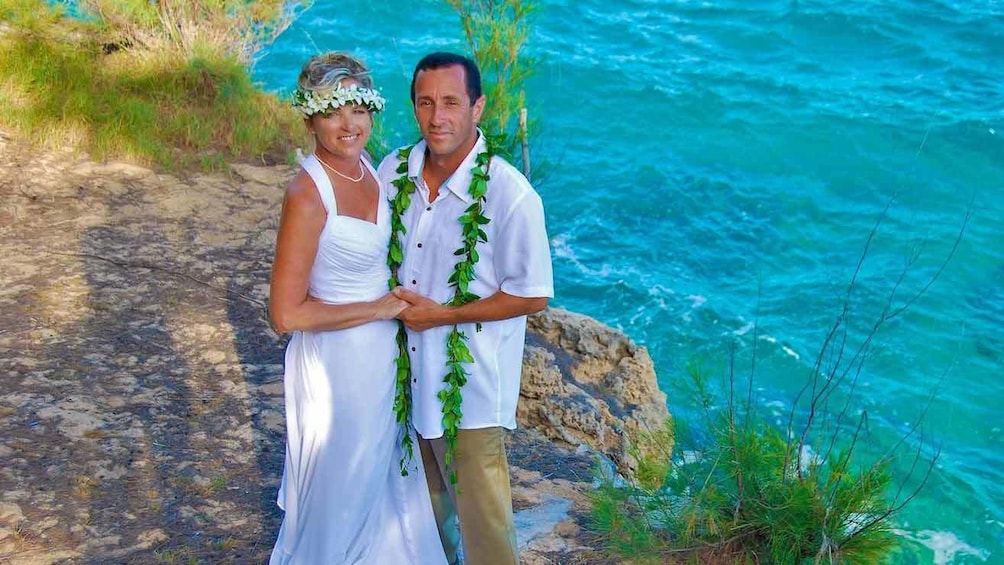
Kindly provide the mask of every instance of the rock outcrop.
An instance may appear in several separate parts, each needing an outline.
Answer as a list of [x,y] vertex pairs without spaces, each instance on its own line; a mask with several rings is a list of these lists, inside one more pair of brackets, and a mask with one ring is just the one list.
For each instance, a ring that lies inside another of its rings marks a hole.
[[[271,331],[265,316],[269,272],[282,190],[294,169],[235,164],[227,173],[177,178],[125,163],[97,163],[66,153],[31,153],[0,134],[0,374],[4,375],[0,410],[0,562],[17,564],[198,562],[203,563],[263,563],[278,529],[280,515],[274,501],[283,455],[282,354],[285,339]],[[581,532],[596,451],[608,455],[626,473],[633,465],[624,443],[631,432],[659,426],[668,416],[647,352],[623,335],[583,316],[553,308],[530,319],[519,430],[508,441],[523,563],[604,563]]]
[[660,430],[669,418],[665,395],[658,387],[652,361],[646,349],[638,346],[622,333],[583,315],[552,308],[529,318],[518,419],[521,425],[538,430],[547,438],[568,446],[586,445],[611,458],[623,473],[632,473],[637,463],[629,451],[629,442],[641,432]]
[[[529,317],[517,419],[521,427],[508,445],[514,485],[514,503],[517,508],[517,525],[523,541],[521,559],[524,564],[581,563],[601,563],[589,541],[585,541],[580,528],[588,519],[589,506],[586,495],[595,485],[597,457],[611,459],[621,473],[630,474],[636,465],[628,444],[640,432],[662,430],[669,419],[665,394],[658,389],[654,367],[646,349],[633,343],[626,335],[585,316],[554,307]],[[638,441],[635,445],[644,454],[650,444]]]

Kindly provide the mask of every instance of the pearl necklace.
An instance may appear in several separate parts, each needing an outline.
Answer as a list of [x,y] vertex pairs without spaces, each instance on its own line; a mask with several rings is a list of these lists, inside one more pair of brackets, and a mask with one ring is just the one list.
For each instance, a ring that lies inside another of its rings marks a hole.
[[357,178],[353,178],[340,172],[332,166],[328,164],[316,154],[315,151],[314,155],[317,159],[324,167],[333,172],[337,175],[349,181],[354,183],[358,183],[363,180],[365,173],[361,160],[359,163],[360,174]]

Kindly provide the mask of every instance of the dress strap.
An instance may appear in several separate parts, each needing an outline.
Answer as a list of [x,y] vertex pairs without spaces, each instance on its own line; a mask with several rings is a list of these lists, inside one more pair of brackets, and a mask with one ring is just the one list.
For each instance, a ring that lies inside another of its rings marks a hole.
[[378,189],[379,201],[385,201],[388,197],[388,196],[385,184],[380,178],[375,168],[368,158],[364,156],[359,160],[376,182]]
[[376,170],[373,165],[370,161],[368,157],[363,156],[359,159],[363,165],[369,172],[375,180],[376,178],[379,184],[379,178]]
[[388,184],[381,179],[373,165],[368,158],[364,157],[360,159],[365,167],[376,181],[378,188],[377,217],[376,224],[381,227],[389,230],[390,222],[390,208]]
[[316,156],[313,154],[305,157],[301,163],[302,168],[309,174],[312,179],[321,198],[323,204],[328,214],[332,216],[337,215],[337,206],[333,188],[330,179]]

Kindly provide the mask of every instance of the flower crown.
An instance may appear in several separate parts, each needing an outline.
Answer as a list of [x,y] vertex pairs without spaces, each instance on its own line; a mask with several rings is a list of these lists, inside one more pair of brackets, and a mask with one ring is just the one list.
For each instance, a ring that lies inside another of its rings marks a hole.
[[293,92],[291,103],[294,109],[306,117],[325,112],[329,109],[334,109],[352,103],[367,107],[370,111],[379,112],[384,108],[385,100],[376,89],[361,88],[357,85],[344,87],[340,86],[322,90],[305,90],[300,86]]

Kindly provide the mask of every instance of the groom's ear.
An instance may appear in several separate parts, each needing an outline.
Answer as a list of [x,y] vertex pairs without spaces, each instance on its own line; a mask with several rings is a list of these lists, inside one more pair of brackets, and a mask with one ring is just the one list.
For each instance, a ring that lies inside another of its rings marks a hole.
[[486,98],[483,94],[473,103],[473,119],[474,125],[478,125],[482,116],[486,102]]

